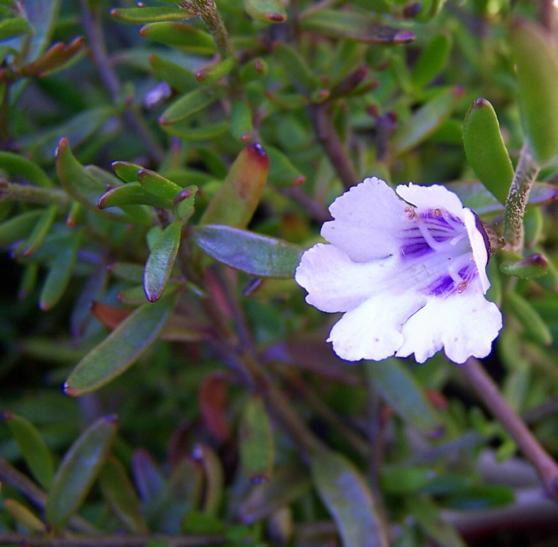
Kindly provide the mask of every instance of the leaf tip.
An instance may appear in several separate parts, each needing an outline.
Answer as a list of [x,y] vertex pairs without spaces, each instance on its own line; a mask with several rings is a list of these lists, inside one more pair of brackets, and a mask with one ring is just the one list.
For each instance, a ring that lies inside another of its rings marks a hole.
[[59,141],[54,154],[57,159],[64,153],[66,149],[69,145],[69,141],[67,137],[62,137]]
[[115,414],[109,414],[111,415],[106,415],[102,417],[103,420],[110,425],[112,425],[117,426],[119,422],[118,416]]
[[80,395],[80,391],[70,386],[69,382],[67,381],[63,384],[62,389],[63,393],[68,396],[72,397],[76,397]]
[[477,108],[487,107],[490,103],[486,99],[482,97],[477,97],[473,103],[473,106]]
[[277,12],[270,12],[266,14],[266,18],[270,21],[274,23],[282,23],[286,21],[287,20],[287,16],[288,15]]
[[3,410],[5,411],[0,412],[0,420],[7,422],[11,420],[13,420],[14,416],[12,412],[7,410]]
[[407,30],[401,30],[395,33],[393,41],[396,43],[408,43],[414,41],[416,36],[414,32]]

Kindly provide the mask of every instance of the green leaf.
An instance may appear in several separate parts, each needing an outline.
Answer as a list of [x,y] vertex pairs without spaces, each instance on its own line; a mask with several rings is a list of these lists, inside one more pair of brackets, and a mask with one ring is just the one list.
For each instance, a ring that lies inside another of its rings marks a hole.
[[176,295],[170,294],[154,304],[147,303],[138,308],[129,316],[104,340],[83,358],[69,376],[64,388],[66,393],[72,396],[79,396],[98,389],[124,372],[154,343],[173,311],[176,299]]
[[208,225],[197,228],[194,234],[194,241],[208,255],[222,263],[250,274],[262,277],[273,277],[292,278],[300,260],[303,250],[296,246],[277,239],[223,225]]
[[117,429],[117,422],[114,416],[107,416],[99,419],[85,430],[69,449],[56,473],[45,507],[46,520],[54,527],[60,529],[71,516],[80,506],[86,497],[106,458]]
[[47,47],[51,39],[59,15],[61,0],[26,0],[23,5],[28,22],[32,25],[33,31],[26,57],[26,61],[34,61]]
[[263,147],[258,144],[251,144],[242,150],[231,167],[222,185],[212,198],[201,220],[201,224],[224,224],[241,228],[247,226],[251,219],[261,198],[267,178],[269,165],[268,157]]
[[[499,212],[503,211],[504,207],[481,183],[473,182],[455,182],[447,185],[448,189],[457,194],[465,206],[472,209],[479,215]],[[539,206],[554,202],[558,197],[558,188],[552,184],[544,183],[536,183],[533,187],[529,196],[529,206]]]
[[45,171],[34,162],[20,155],[10,152],[0,151],[0,169],[4,170],[10,177],[20,177],[27,181],[28,181],[43,187],[52,187],[53,183],[49,176],[45,172]]
[[556,83],[558,79],[558,56],[553,38],[549,36],[545,30],[533,23],[525,21],[516,21],[511,29],[509,41],[516,70],[521,112],[524,130],[535,158],[539,163],[544,164],[556,157],[558,153],[558,95],[556,91]]
[[148,24],[140,29],[141,36],[152,41],[179,48],[185,52],[202,55],[213,55],[216,51],[216,46],[211,35],[189,24],[172,22],[157,22]]
[[539,344],[548,345],[552,344],[552,335],[549,328],[537,312],[526,299],[515,292],[510,291],[506,294],[505,303],[508,304],[514,315],[521,324],[528,335]]
[[58,212],[58,208],[55,204],[43,209],[42,213],[27,240],[23,243],[21,251],[18,251],[24,256],[30,256],[43,242],[50,230],[56,218]]
[[4,412],[4,419],[11,433],[15,439],[22,455],[27,465],[33,476],[47,491],[50,487],[54,473],[54,465],[52,455],[50,451],[38,430],[27,419],[9,412]]
[[423,467],[396,465],[383,465],[380,472],[380,476],[382,491],[391,494],[406,495],[415,493],[429,484],[436,476],[436,472],[429,468]]
[[145,294],[147,298],[150,302],[155,302],[161,297],[171,275],[179,248],[180,244],[183,224],[182,221],[175,221],[169,224],[157,238],[152,248],[148,259],[145,268],[143,283]]
[[295,87],[300,88],[306,93],[311,93],[320,87],[320,81],[307,64],[306,62],[296,49],[284,43],[279,43],[274,48],[273,53],[278,59],[286,73],[287,77]]
[[70,62],[83,48],[85,41],[82,37],[77,37],[67,45],[61,42],[56,43],[32,62],[22,66],[19,70],[20,75],[29,76],[43,77],[54,72]]
[[104,496],[119,519],[126,527],[130,532],[139,533],[147,532],[147,528],[141,512],[140,502],[124,467],[119,460],[110,456],[102,468],[100,476],[100,485]]
[[167,206],[172,206],[176,197],[182,190],[181,186],[155,172],[148,169],[140,169],[137,174],[139,181],[146,193],[147,193],[167,203]]
[[385,532],[382,528],[381,521],[376,505],[368,486],[352,463],[343,456],[324,448],[311,455],[311,469],[313,481],[324,504],[336,522],[344,547],[387,547],[388,541]]
[[0,246],[5,247],[27,236],[34,227],[37,221],[42,214],[43,210],[32,210],[16,216],[0,224]]
[[171,104],[163,113],[159,119],[159,123],[164,126],[186,120],[194,114],[204,109],[213,103],[218,97],[204,89],[197,89],[184,95]]
[[221,122],[209,123],[205,123],[197,127],[192,126],[188,123],[180,122],[176,124],[162,125],[162,127],[168,134],[179,137],[184,141],[193,142],[201,142],[214,139],[222,135],[228,131],[229,127],[228,121],[219,121]]
[[195,15],[185,8],[170,6],[145,6],[136,8],[120,8],[112,9],[110,13],[113,18],[126,23],[141,24],[153,22],[170,21],[182,21]]
[[466,116],[463,128],[463,137],[465,152],[469,163],[480,180],[486,187],[501,203],[505,203],[514,172],[512,164],[501,134],[497,116],[490,102],[482,98],[478,98],[473,103]]
[[505,274],[518,277],[522,279],[532,279],[540,277],[548,273],[549,267],[549,262],[545,257],[545,256],[538,253],[535,253],[519,260],[502,262],[500,265],[500,271]]
[[439,34],[432,37],[421,51],[421,53],[414,66],[411,74],[411,78],[414,85],[420,88],[425,86],[433,80],[445,67],[448,61],[451,48],[451,40],[446,34]]
[[68,286],[73,272],[78,250],[81,242],[80,234],[78,233],[63,245],[58,247],[56,255],[50,264],[48,272],[40,294],[39,305],[42,310],[48,310],[52,308],[59,302]]
[[408,30],[397,29],[377,24],[376,17],[365,12],[350,11],[327,9],[323,9],[314,12],[300,20],[299,24],[302,29],[316,32],[329,37],[353,40],[369,44],[399,44],[411,42],[415,39],[414,33]]
[[424,433],[432,435],[440,431],[442,423],[427,399],[421,387],[406,369],[405,364],[395,359],[388,359],[378,363],[369,363],[366,369],[369,378],[380,394],[401,418]]
[[281,188],[286,187],[298,186],[304,183],[306,178],[293,164],[285,154],[276,148],[269,146],[265,146],[269,156],[269,181]]
[[151,225],[151,217],[149,213],[143,210],[138,206],[128,206],[128,214],[122,210],[116,209],[109,211],[100,210],[98,206],[98,198],[106,192],[106,181],[96,177],[78,162],[71,150],[68,139],[62,137],[55,153],[57,174],[66,192],[77,201],[89,209],[112,219],[146,225]]
[[31,28],[28,22],[25,18],[21,17],[13,17],[0,20],[0,40],[5,40],[22,34],[26,34],[31,32]]
[[14,499],[8,499],[3,499],[3,506],[17,522],[30,531],[44,534],[47,530],[45,525],[34,512],[25,505]]
[[287,15],[285,3],[283,0],[244,0],[243,2],[245,11],[255,20],[270,23],[284,23],[287,19]]
[[396,130],[393,139],[393,144],[394,152],[398,155],[405,153],[424,141],[430,136],[447,120],[457,104],[463,93],[462,89],[458,87],[443,90],[413,113],[409,119]]
[[202,68],[195,73],[196,80],[205,84],[211,84],[217,82],[229,74],[236,64],[236,59],[233,57],[227,57],[221,61],[208,65]]
[[190,92],[199,87],[199,84],[192,72],[180,65],[154,54],[149,57],[149,62],[156,77],[161,80],[167,82],[171,87],[184,94]]
[[245,404],[241,419],[239,433],[240,459],[244,474],[253,482],[257,483],[270,480],[275,455],[273,432],[268,414],[261,398],[251,397]]
[[408,497],[409,512],[428,536],[435,540],[436,543],[445,547],[466,547],[466,545],[455,529],[449,524],[442,520],[440,513],[440,509],[426,498]]
[[130,182],[130,183],[110,189],[101,195],[98,200],[98,208],[103,209],[113,207],[120,207],[133,204],[140,205],[149,205],[163,208],[169,206],[168,200],[159,198],[147,193],[142,185],[138,182]]

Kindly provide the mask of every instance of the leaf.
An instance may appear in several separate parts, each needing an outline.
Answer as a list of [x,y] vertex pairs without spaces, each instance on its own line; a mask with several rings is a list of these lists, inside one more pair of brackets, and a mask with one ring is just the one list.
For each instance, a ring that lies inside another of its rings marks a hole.
[[47,51],[32,62],[25,65],[19,69],[19,73],[25,76],[32,76],[43,77],[48,74],[51,73],[70,62],[73,57],[78,54],[86,42],[82,37],[77,37],[67,45],[61,42],[59,42],[50,47]]
[[404,363],[395,359],[388,359],[378,363],[369,363],[366,370],[370,379],[376,387],[381,397],[385,399],[397,414],[406,422],[412,425],[424,433],[432,435],[440,431],[442,423],[427,399],[421,387],[406,369]]
[[132,458],[132,468],[135,482],[142,500],[148,504],[155,501],[161,494],[165,486],[165,482],[159,469],[148,452],[142,448],[134,451]]
[[227,378],[222,372],[214,372],[205,377],[200,387],[198,396],[200,412],[204,422],[205,426],[209,431],[219,442],[224,443],[230,438],[230,428],[228,424],[226,402],[227,404]]
[[194,241],[205,253],[222,263],[250,274],[262,277],[274,277],[293,278],[295,270],[299,263],[303,249],[280,240],[227,226],[217,225],[209,225],[198,227],[194,233]]
[[155,6],[153,7],[145,6],[134,8],[117,8],[110,11],[111,16],[121,22],[136,24],[142,24],[151,22],[172,21],[182,21],[195,15],[185,8],[170,6]]
[[216,51],[216,46],[210,34],[191,25],[183,23],[171,22],[155,22],[146,25],[140,29],[140,35],[146,39],[167,45],[179,48],[184,52],[202,55],[213,55]]
[[303,58],[296,49],[284,43],[279,43],[274,48],[273,52],[275,57],[277,57],[284,69],[288,78],[295,87],[300,88],[306,93],[310,93],[316,90],[320,86],[320,82],[318,78],[312,71]]
[[138,497],[122,463],[114,457],[109,457],[101,470],[100,479],[100,485],[104,496],[119,519],[127,528],[130,532],[143,533],[148,531],[143,517],[141,513],[140,503]]
[[173,88],[183,94],[190,92],[199,87],[197,80],[192,72],[180,65],[155,54],[149,57],[149,62],[156,77],[160,80],[167,82]]
[[20,155],[10,152],[4,151],[0,151],[0,169],[4,170],[10,177],[20,177],[27,181],[43,187],[53,187],[53,182],[43,169],[34,162]]
[[243,228],[248,225],[260,201],[267,179],[269,163],[267,154],[262,146],[258,144],[251,144],[244,148],[239,154],[230,169],[222,185],[211,200],[201,219],[201,224],[223,224],[239,228]]
[[50,451],[38,430],[27,419],[9,412],[4,412],[4,419],[11,433],[15,439],[22,455],[27,465],[33,476],[47,491],[50,487],[54,473],[54,465],[52,455]]
[[451,48],[451,40],[446,34],[439,34],[434,36],[430,39],[422,50],[420,55],[413,67],[411,78],[414,85],[420,88],[425,86],[433,80],[445,67],[448,61]]
[[221,61],[213,63],[202,68],[195,73],[195,77],[198,82],[203,82],[205,85],[215,83],[224,78],[236,65],[236,59],[233,57],[227,57]]
[[182,187],[157,173],[148,169],[141,169],[137,175],[139,181],[146,193],[147,193],[165,202],[168,206],[172,206],[177,195],[182,191]]
[[218,97],[204,89],[195,89],[173,102],[164,112],[159,119],[159,123],[164,126],[183,121],[212,104]]
[[32,210],[13,217],[10,219],[0,224],[0,246],[5,247],[24,238],[35,226],[37,221],[44,211],[41,210]]
[[552,335],[549,328],[537,312],[528,301],[514,291],[509,291],[505,296],[505,303],[508,304],[513,314],[521,324],[526,333],[535,341],[540,344],[548,346],[552,344]]
[[304,183],[307,178],[295,167],[287,156],[277,149],[273,147],[265,146],[269,156],[269,181],[281,188],[286,187],[298,186]]
[[65,245],[59,247],[56,255],[51,263],[44,283],[40,294],[39,305],[42,310],[48,310],[55,306],[62,297],[69,284],[73,271],[81,241],[79,233],[67,241]]
[[65,392],[72,396],[79,396],[98,389],[124,372],[154,343],[173,310],[176,297],[172,294],[163,298],[155,304],[147,303],[138,308],[125,320],[104,340],[82,359],[70,375],[64,387]]
[[183,224],[182,221],[175,221],[164,229],[157,239],[151,251],[145,267],[143,282],[146,297],[151,303],[159,300],[166,286],[172,272],[180,244]]
[[393,144],[394,152],[398,155],[405,153],[424,141],[435,132],[450,115],[463,93],[461,87],[454,87],[442,91],[414,112],[409,119],[396,130],[393,139]]
[[431,502],[426,498],[409,497],[407,502],[409,506],[409,512],[428,536],[435,540],[437,544],[447,547],[465,547],[465,543],[453,527],[449,524],[442,520],[439,509]]
[[27,61],[33,61],[45,50],[49,43],[59,14],[60,8],[61,0],[26,0],[23,5],[27,19],[33,28],[33,32],[26,57]]
[[159,198],[147,193],[142,185],[138,182],[131,182],[124,185],[109,189],[98,198],[98,205],[99,209],[104,209],[112,207],[120,207],[134,204],[137,205],[149,205],[163,208],[168,206],[168,200]]
[[39,218],[27,240],[23,243],[21,251],[17,250],[25,257],[29,256],[41,245],[48,234],[56,218],[58,211],[58,207],[55,205],[51,205],[43,210]]
[[535,253],[520,260],[514,260],[502,262],[499,268],[501,272],[507,275],[515,276],[524,279],[532,279],[540,277],[548,273],[549,271],[549,262],[543,254]]
[[325,448],[312,454],[310,463],[313,481],[324,504],[335,521],[345,547],[387,547],[388,543],[386,535],[381,525],[381,520],[371,493],[363,479],[350,461],[343,456]]
[[16,500],[7,498],[3,500],[3,506],[19,524],[33,532],[46,533],[47,530],[45,525],[27,506]]
[[21,17],[13,17],[0,20],[0,40],[5,40],[22,34],[26,34],[31,32],[31,28],[28,22],[25,18]]
[[244,0],[243,2],[245,11],[255,20],[270,23],[284,23],[287,19],[287,13],[284,0]]
[[248,142],[251,138],[253,130],[252,115],[252,111],[249,105],[246,101],[236,100],[232,102],[231,115],[231,132],[234,138],[241,142]]
[[248,478],[254,483],[268,481],[271,477],[275,454],[274,439],[270,420],[265,407],[261,398],[251,397],[245,404],[241,419],[239,433],[240,459],[243,471]]
[[512,26],[509,40],[516,69],[521,114],[524,130],[535,158],[539,163],[544,164],[556,157],[558,153],[558,95],[556,91],[556,83],[558,79],[558,55],[556,51],[556,46],[553,40],[542,27],[530,22],[518,20]]
[[[504,207],[481,183],[475,182],[455,182],[447,185],[450,190],[457,194],[465,206],[470,208],[480,215],[503,211]],[[529,196],[529,206],[538,206],[551,203],[558,199],[558,187],[547,183],[538,182],[533,187]]]
[[376,18],[372,15],[362,12],[327,9],[321,9],[305,17],[298,22],[303,30],[313,31],[329,37],[353,40],[369,44],[399,44],[411,42],[415,39],[414,33],[408,30],[397,29],[377,24]]
[[490,102],[482,98],[477,98],[473,103],[466,116],[463,128],[463,140],[467,160],[480,180],[486,187],[501,203],[505,204],[514,173],[512,164],[501,134],[497,116]]
[[61,528],[70,517],[79,507],[86,497],[106,458],[117,429],[117,422],[114,416],[107,416],[99,419],[85,430],[69,449],[57,471],[45,506],[45,513],[47,521],[55,528]]

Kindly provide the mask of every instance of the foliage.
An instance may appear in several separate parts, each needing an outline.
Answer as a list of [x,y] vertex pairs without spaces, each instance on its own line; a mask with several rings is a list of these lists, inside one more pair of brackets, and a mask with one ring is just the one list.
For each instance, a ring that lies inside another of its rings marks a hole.
[[[1,541],[19,543],[36,533],[52,544],[77,535],[99,545],[127,533],[142,545],[311,545],[378,546],[465,545],[480,529],[479,509],[513,527],[514,510],[533,516],[545,503],[538,481],[516,447],[525,448],[496,408],[496,420],[481,412],[468,390],[482,388],[438,354],[421,367],[407,359],[349,365],[336,358],[325,343],[330,320],[306,304],[292,277],[303,250],[317,241],[319,225],[329,218],[327,206],[347,187],[370,175],[398,182],[444,183],[481,217],[491,237],[490,298],[504,309],[505,326],[493,353],[484,363],[497,379],[505,400],[532,428],[549,454],[558,452],[555,420],[558,313],[557,229],[553,215],[558,152],[558,53],[552,42],[553,4],[509,1],[297,0],[151,0],[143,7],[126,0],[7,0],[0,2],[0,244],[5,277],[0,304],[1,375],[4,423],[0,428]],[[525,491],[535,492],[535,501],[523,509]],[[512,464],[528,477],[520,485]],[[490,525],[482,531],[498,544]],[[537,468],[546,487],[553,481]]]

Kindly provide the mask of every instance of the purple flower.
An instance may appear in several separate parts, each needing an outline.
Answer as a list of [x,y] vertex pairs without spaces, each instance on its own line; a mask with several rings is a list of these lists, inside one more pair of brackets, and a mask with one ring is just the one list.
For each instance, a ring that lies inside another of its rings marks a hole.
[[474,213],[463,206],[458,197],[442,186],[399,185],[395,191],[379,178],[368,178],[336,199],[329,209],[334,220],[323,224],[321,234],[330,244],[317,244],[304,253],[295,275],[296,282],[308,291],[306,302],[325,312],[344,312],[343,317],[333,326],[328,339],[338,357],[351,361],[365,359],[380,360],[392,356],[406,357],[414,353],[417,362],[423,362],[443,347],[449,360],[462,364],[469,356],[484,357],[490,353],[492,344],[502,326],[502,316],[496,305],[483,297],[490,285],[485,270],[488,258],[486,236]]

